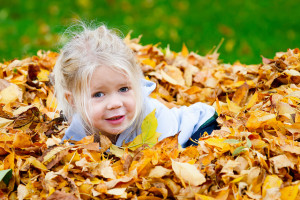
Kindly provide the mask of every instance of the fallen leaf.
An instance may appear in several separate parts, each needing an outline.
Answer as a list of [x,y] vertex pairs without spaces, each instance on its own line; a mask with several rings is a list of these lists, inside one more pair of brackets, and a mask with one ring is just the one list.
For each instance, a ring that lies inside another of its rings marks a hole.
[[158,124],[157,120],[155,116],[155,110],[152,111],[152,112],[147,115],[142,123],[141,132],[133,141],[128,144],[128,148],[132,150],[135,150],[140,147],[146,144],[150,147],[157,143],[158,139],[161,134],[162,133],[157,133],[156,131]]
[[186,163],[182,163],[172,160],[172,168],[174,171],[177,177],[178,177],[187,183],[193,186],[197,186],[203,184],[206,180],[203,174],[193,165]]
[[262,192],[262,196],[265,197],[267,193],[267,191],[275,188],[279,189],[283,182],[277,175],[268,175],[265,179],[263,185]]
[[161,166],[155,166],[155,168],[153,168],[150,172],[148,176],[151,178],[162,178],[162,177],[170,174],[171,172],[172,171]]
[[56,191],[53,193],[48,197],[47,198],[46,200],[58,200],[56,199],[65,200],[78,200],[78,198],[76,198],[73,194],[67,193],[60,191]]
[[16,85],[14,84],[10,84],[10,86],[9,86],[4,89],[0,91],[0,103],[7,104],[8,104],[12,103],[16,101],[22,97],[22,92],[20,88]]

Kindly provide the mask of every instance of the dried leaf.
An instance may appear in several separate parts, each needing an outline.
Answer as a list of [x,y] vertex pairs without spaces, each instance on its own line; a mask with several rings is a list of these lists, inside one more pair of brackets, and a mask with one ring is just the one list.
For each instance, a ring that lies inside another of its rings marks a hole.
[[10,86],[9,86],[4,89],[0,91],[0,103],[7,104],[13,103],[14,102],[18,100],[22,96],[22,92],[20,88],[16,85],[14,84],[10,84]]
[[0,116],[0,128],[7,126],[13,122],[14,120],[7,119],[5,118],[1,118]]
[[155,166],[155,168],[154,168],[150,171],[149,176],[151,178],[162,178],[162,177],[170,174],[171,172],[172,171],[161,166]]
[[249,88],[250,88],[249,85],[245,82],[244,84],[237,89],[233,96],[232,101],[238,105],[240,106],[245,104],[246,101],[248,96]]
[[76,198],[73,194],[67,193],[60,191],[56,191],[50,195],[46,200],[58,200],[56,199],[65,200],[78,200],[78,198]]
[[22,132],[17,132],[15,135],[13,143],[13,146],[16,148],[24,148],[32,146],[32,143],[30,135],[26,134]]
[[4,158],[0,164],[0,169],[12,169],[13,177],[7,186],[2,182],[1,197],[13,199],[55,199],[59,198],[74,199],[115,199],[119,198],[138,199],[291,199],[299,199],[299,186],[300,124],[299,102],[300,103],[299,49],[289,49],[285,52],[280,52],[272,59],[263,59],[263,64],[253,65],[245,65],[238,62],[231,64],[222,64],[218,59],[217,47],[213,53],[202,56],[188,50],[184,45],[182,51],[178,53],[171,51],[170,48],[163,49],[155,45],[139,45],[140,38],[132,39],[126,36],[125,41],[134,52],[147,80],[155,81],[157,89],[150,95],[170,108],[202,102],[216,107],[220,130],[214,130],[212,134],[199,138],[198,145],[184,149],[178,146],[178,133],[161,141],[157,142],[155,115],[149,117],[148,122],[143,125],[143,133],[147,133],[137,139],[136,149],[128,150],[129,143],[120,148],[112,145],[109,152],[106,151],[111,142],[101,136],[89,136],[78,142],[71,141],[61,144],[60,141],[67,127],[64,117],[56,108],[56,100],[54,96],[53,85],[49,84],[53,77],[52,69],[59,54],[52,52],[39,51],[37,55],[23,60],[6,61],[0,64],[0,128],[0,155]]
[[277,188],[279,189],[283,182],[277,175],[268,175],[265,179],[263,185],[262,192],[262,196],[265,197],[267,193],[267,191],[272,189]]
[[19,115],[14,121],[14,128],[19,128],[28,124],[32,122],[34,118],[38,116],[39,115],[39,111],[37,107],[32,107],[30,108],[24,112]]
[[281,197],[279,197],[283,200],[294,200],[298,197],[297,196],[299,189],[299,185],[295,185],[293,186],[288,186],[280,189]]
[[204,176],[195,166],[188,163],[182,163],[172,160],[172,168],[174,171],[177,177],[178,177],[184,181],[185,182],[193,186],[197,186],[203,184],[206,180]]

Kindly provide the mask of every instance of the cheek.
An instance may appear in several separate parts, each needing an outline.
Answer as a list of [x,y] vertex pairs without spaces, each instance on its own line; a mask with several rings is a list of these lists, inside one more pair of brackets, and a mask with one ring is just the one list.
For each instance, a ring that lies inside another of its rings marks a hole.
[[137,107],[136,103],[137,103],[134,96],[133,94],[132,96],[129,100],[128,98],[127,105],[127,107],[128,113],[129,111],[132,116],[132,118],[135,114],[136,110],[136,105]]
[[101,118],[103,111],[103,106],[101,106],[101,104],[95,102],[91,102],[89,112],[88,110],[88,114],[91,120],[94,121],[97,119]]

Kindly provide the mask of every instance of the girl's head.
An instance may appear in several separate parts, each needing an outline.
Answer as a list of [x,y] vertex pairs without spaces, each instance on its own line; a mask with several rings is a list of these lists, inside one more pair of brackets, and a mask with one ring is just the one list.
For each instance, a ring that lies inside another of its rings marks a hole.
[[74,35],[74,36],[62,49],[59,57],[54,68],[55,86],[56,94],[60,108],[69,120],[70,120],[75,113],[79,113],[86,127],[89,132],[99,131],[107,136],[116,135],[122,132],[138,118],[141,116],[142,99],[141,90],[141,83],[142,73],[136,61],[132,51],[116,33],[108,29],[103,25],[95,29],[90,29],[82,24],[83,31]]

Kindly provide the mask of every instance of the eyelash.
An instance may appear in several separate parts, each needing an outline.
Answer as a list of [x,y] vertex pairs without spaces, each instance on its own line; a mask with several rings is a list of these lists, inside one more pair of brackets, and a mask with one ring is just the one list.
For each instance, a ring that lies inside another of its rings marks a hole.
[[[104,96],[104,93],[102,92],[98,92],[94,94],[93,97],[98,98],[99,98]],[[119,92],[125,93],[123,92],[127,92],[131,89],[128,87],[123,87],[119,89]],[[101,94],[101,96],[98,96],[98,94]]]
[[[99,98],[105,95],[101,92],[98,92],[94,94],[93,97]],[[101,94],[101,96],[98,96],[98,94]]]
[[[121,92],[125,92],[129,91],[129,87],[123,87],[118,90]],[[124,91],[121,90],[126,90]]]

